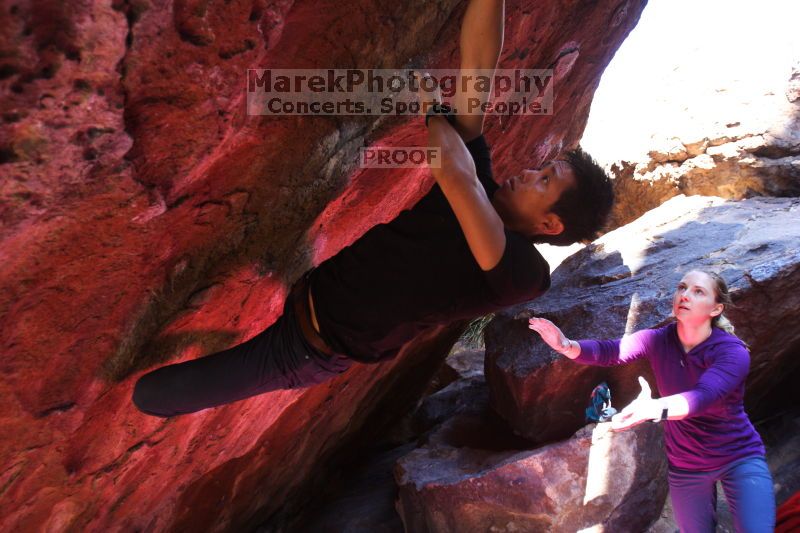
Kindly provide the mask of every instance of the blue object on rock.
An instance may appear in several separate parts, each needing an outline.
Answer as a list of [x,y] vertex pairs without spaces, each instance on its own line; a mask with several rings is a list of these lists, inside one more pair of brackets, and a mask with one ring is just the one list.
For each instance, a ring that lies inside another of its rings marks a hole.
[[606,382],[602,382],[593,389],[590,398],[591,402],[590,406],[586,408],[586,418],[587,422],[605,422],[610,420],[613,415],[617,413],[617,410],[611,406],[611,392],[609,387]]

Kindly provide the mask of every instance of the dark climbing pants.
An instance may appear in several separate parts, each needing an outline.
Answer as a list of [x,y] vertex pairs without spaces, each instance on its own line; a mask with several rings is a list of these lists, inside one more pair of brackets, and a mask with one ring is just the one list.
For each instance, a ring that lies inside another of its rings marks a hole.
[[345,371],[353,360],[341,354],[327,355],[310,344],[302,332],[295,313],[294,298],[306,297],[305,293],[293,289],[287,298],[282,315],[275,323],[259,334],[247,341],[224,351],[186,362],[166,366],[145,374],[136,383],[133,394],[133,403],[143,412],[154,416],[167,417],[189,413],[226,404],[278,389],[292,389],[320,383]]

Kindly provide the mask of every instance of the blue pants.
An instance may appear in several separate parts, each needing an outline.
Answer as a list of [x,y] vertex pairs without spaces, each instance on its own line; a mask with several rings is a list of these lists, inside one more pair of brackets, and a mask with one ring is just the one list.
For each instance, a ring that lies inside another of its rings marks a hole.
[[160,368],[146,374],[139,379],[134,387],[133,401],[140,411],[154,416],[171,417],[225,404],[278,389],[294,389],[320,383],[345,371],[354,360],[339,354],[328,356],[310,344],[301,331],[295,311],[294,299],[306,295],[292,290],[285,303],[282,316],[272,325],[248,341],[221,352],[197,359]]
[[668,475],[671,499],[676,520],[682,533],[714,533],[716,526],[716,482],[720,481],[733,514],[735,531],[745,533],[773,532],[775,523],[775,502],[772,479],[765,460],[763,456],[751,456],[731,463],[717,470],[706,472],[688,471],[670,467]]

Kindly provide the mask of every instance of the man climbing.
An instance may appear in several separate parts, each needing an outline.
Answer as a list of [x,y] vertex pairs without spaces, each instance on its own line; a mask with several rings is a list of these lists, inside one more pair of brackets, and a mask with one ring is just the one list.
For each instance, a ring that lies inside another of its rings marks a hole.
[[[217,406],[277,389],[297,388],[322,382],[346,370],[354,360],[371,363],[393,357],[403,345],[427,328],[461,319],[478,317],[540,296],[550,286],[549,265],[531,243],[544,242],[563,245],[593,239],[605,222],[613,201],[612,185],[602,169],[579,148],[534,170],[527,170],[497,185],[492,176],[490,150],[482,134],[484,118],[482,114],[454,114],[445,106],[435,106],[426,117],[430,146],[441,146],[442,168],[431,169],[437,182],[426,196],[388,223],[376,226],[338,254],[305,274],[291,289],[281,317],[266,330],[240,345],[199,359],[162,367],[139,378],[132,399],[141,412],[167,417]],[[463,19],[460,40],[461,70],[495,70],[502,46],[504,22],[503,0],[471,0]],[[455,95],[454,109],[465,109],[470,97],[486,102],[490,94],[471,87]]]

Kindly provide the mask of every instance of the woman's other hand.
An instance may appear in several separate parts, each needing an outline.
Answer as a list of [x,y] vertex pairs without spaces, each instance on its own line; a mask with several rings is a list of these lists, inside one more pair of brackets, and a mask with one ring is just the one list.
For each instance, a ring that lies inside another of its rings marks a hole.
[[641,375],[638,379],[642,390],[637,398],[611,419],[611,429],[614,431],[624,431],[644,422],[649,421],[656,421],[660,419],[663,407],[661,400],[652,398],[651,388],[646,380]]

